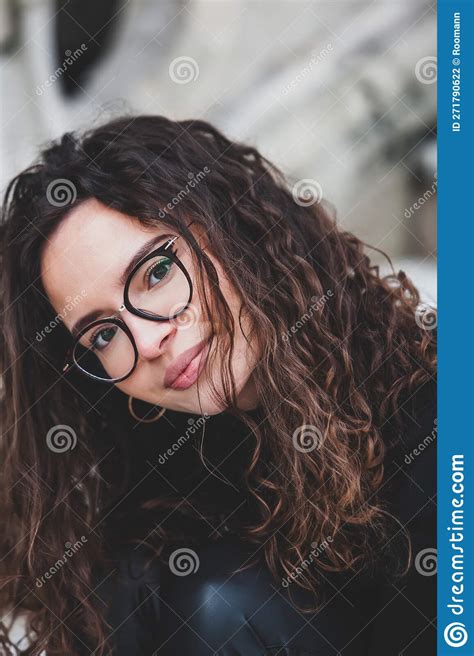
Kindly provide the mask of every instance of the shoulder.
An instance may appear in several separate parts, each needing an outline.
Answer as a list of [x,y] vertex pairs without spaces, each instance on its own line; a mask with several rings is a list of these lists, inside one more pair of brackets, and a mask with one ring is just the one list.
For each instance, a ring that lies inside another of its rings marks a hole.
[[[377,656],[385,651],[387,643],[393,646],[393,653],[402,653],[411,656],[436,652],[436,634],[434,622],[436,615],[437,510],[436,503],[436,455],[437,451],[436,386],[433,381],[420,388],[406,400],[400,409],[404,416],[403,426],[396,437],[388,446],[385,456],[385,471],[379,494],[384,506],[398,522],[382,550],[383,559],[394,553],[401,564],[408,566],[404,576],[379,580],[374,597],[375,601],[373,620],[370,624],[370,646],[368,656]],[[405,561],[405,551],[403,535],[409,535],[409,561]]]
[[403,425],[397,431],[394,439],[387,443],[384,464],[385,473],[379,494],[396,513],[404,523],[414,521],[417,513],[423,512],[425,516],[434,516],[436,508],[435,498],[436,494],[437,412],[436,383],[430,380],[411,394],[402,402],[399,410]]
[[97,582],[94,591],[95,597],[101,601],[101,610],[105,609],[104,617],[110,628],[110,642],[117,656],[132,654],[148,654],[158,640],[158,626],[161,610],[160,594],[161,574],[158,562],[150,550],[142,546],[128,545],[113,553],[107,567],[103,567],[97,574]]
[[430,379],[407,395],[407,397],[401,402],[399,410],[403,425],[403,429],[399,434],[400,439],[397,443],[402,451],[407,451],[402,456],[412,455],[409,449],[413,449],[417,446],[418,438],[423,437],[425,433],[431,434],[434,425],[436,429],[437,393],[436,382],[434,379]]

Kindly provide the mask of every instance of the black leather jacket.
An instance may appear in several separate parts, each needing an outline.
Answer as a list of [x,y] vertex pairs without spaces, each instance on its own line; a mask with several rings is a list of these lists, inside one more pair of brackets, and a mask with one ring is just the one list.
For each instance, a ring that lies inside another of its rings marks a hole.
[[[436,425],[434,400],[431,391],[417,401],[417,415],[411,415],[399,445],[387,454],[386,496],[391,508],[409,532],[412,540],[414,561],[408,574],[402,580],[392,581],[365,573],[349,572],[325,575],[326,601],[318,611],[307,615],[297,609],[288,592],[301,604],[309,603],[309,597],[296,584],[282,585],[282,581],[274,580],[261,557],[257,565],[234,574],[259,548],[244,543],[232,531],[215,540],[204,541],[183,557],[193,571],[182,576],[157,560],[146,568],[147,553],[144,547],[123,549],[117,557],[117,574],[104,576],[96,591],[107,606],[106,616],[111,625],[110,640],[115,656],[277,656],[433,656],[436,652],[435,620],[436,614],[436,578],[435,574],[436,525],[435,485],[436,481],[436,444],[432,438]],[[425,446],[413,457],[413,452],[423,441]]]

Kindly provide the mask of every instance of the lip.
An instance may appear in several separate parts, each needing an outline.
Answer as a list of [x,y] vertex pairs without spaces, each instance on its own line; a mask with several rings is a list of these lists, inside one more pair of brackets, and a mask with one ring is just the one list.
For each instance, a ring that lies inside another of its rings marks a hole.
[[185,389],[191,386],[195,382],[201,371],[205,361],[205,357],[202,357],[203,353],[207,346],[206,339],[202,341],[180,354],[166,369],[164,379],[164,385],[166,388],[179,389]]

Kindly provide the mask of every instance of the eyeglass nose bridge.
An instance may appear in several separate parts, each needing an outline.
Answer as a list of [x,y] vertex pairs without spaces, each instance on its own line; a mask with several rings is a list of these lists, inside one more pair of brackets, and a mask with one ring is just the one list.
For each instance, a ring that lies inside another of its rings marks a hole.
[[[170,317],[162,316],[151,316],[147,313],[139,310],[130,304],[130,300],[125,296],[124,300],[120,306],[113,315],[95,323],[108,320],[114,321],[121,324],[130,339],[133,346],[136,358],[138,358],[138,352],[134,337],[126,322],[122,319],[118,320],[117,314],[122,313],[126,309],[137,316],[154,321],[169,321],[189,307],[193,293],[193,284],[189,274],[185,267],[172,250],[169,258],[173,258],[185,276],[189,286],[189,298],[185,305],[181,308],[179,312]],[[180,236],[180,234],[168,240],[165,246],[161,247],[150,253],[141,261],[136,264],[135,269],[138,270],[145,260],[149,259],[159,251],[168,249]],[[73,364],[78,364],[74,360],[74,347],[80,337],[78,335],[76,341],[69,350],[66,356],[66,361],[63,367],[63,373],[71,369]],[[130,372],[124,377],[113,379],[106,379],[102,377],[94,375],[84,369],[79,368],[87,375],[97,380],[114,383],[123,380],[131,374],[136,365],[136,361],[135,364]],[[128,284],[134,272],[132,271],[125,286],[125,295],[128,293]],[[83,331],[87,331],[87,326]]]

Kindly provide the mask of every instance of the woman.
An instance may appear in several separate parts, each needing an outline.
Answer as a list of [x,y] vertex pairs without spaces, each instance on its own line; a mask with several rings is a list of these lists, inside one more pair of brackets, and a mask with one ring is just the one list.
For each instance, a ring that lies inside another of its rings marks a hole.
[[[7,190],[2,227],[2,367],[4,378],[2,409],[2,578],[4,607],[28,610],[32,654],[246,654],[432,654],[434,642],[433,576],[420,574],[420,561],[433,554],[435,544],[434,465],[434,403],[435,335],[433,318],[419,302],[418,291],[402,272],[382,278],[355,236],[337,227],[323,201],[289,189],[282,174],[252,147],[232,142],[206,122],[141,116],[120,118],[78,137],[69,133],[43,151],[39,163],[17,176]],[[8,648],[6,619],[1,642]]]

